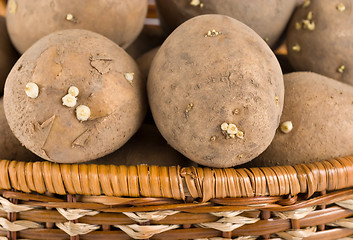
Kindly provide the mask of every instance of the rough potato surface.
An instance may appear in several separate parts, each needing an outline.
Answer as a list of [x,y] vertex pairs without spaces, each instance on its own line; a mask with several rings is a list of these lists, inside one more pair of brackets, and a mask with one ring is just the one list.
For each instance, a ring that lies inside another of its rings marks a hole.
[[[146,110],[145,89],[145,84],[135,62],[124,50],[108,39],[98,34],[84,30],[66,30],[52,34],[43,38],[30,48],[19,60],[11,71],[5,86],[4,101],[5,113],[11,128],[15,135],[25,146],[36,154],[45,159],[56,162],[81,162],[101,157],[118,149],[136,132],[142,122]],[[73,108],[63,105],[63,97],[68,94],[68,89],[73,86],[78,89],[77,103]],[[86,106],[90,109],[90,116],[87,121],[79,121],[76,115],[76,108],[81,105]],[[30,82],[37,84],[39,88],[38,98],[29,98],[25,92],[25,85]],[[133,81],[128,81],[125,77],[125,73],[133,73]]]
[[11,39],[18,51],[22,53],[38,40],[46,35],[56,31],[68,29],[84,29],[99,33],[112,40],[123,48],[128,47],[135,39],[142,30],[147,10],[147,0],[129,0],[125,1],[107,0],[76,0],[72,1],[46,0],[42,1],[32,0],[9,0],[7,10],[7,26]]
[[0,101],[0,136],[1,134],[0,143],[0,158],[3,159],[9,160],[28,161],[40,160],[40,158],[22,146],[18,139],[14,136],[7,122],[4,111],[3,102],[3,98],[1,98]]
[[[240,22],[227,16],[217,15],[202,15],[194,18],[184,23],[171,34],[158,51],[152,63],[147,84],[149,101],[153,116],[158,128],[169,144],[187,157],[196,162],[207,166],[220,167],[229,167],[249,161],[259,155],[270,144],[277,128],[282,110],[284,94],[283,79],[280,67],[272,51],[262,39],[252,30]],[[235,124],[239,130],[243,132],[244,137],[238,136],[225,135],[221,128],[222,123]]]
[[353,145],[352,141],[353,131],[352,112],[353,114],[353,87],[348,85],[315,73],[307,72],[296,72],[284,75],[285,91],[285,102],[281,119],[281,124],[286,121],[291,121],[293,125],[293,129],[288,133],[284,133],[278,129],[271,145],[256,159],[251,162],[251,165],[260,166],[291,165],[331,159],[332,158],[348,156],[353,154]]
[[310,2],[308,4],[298,7],[293,16],[290,22],[287,34],[288,58],[291,64],[296,71],[312,71],[337,80],[353,85],[353,54],[353,31],[351,30],[353,26],[353,17],[352,13],[353,0],[312,0],[303,2]]
[[162,25],[166,30],[170,32],[187,20],[193,17],[204,14],[220,14],[232,17],[242,22],[247,25],[260,35],[271,47],[274,47],[284,31],[286,26],[297,3],[295,0],[269,0],[265,1],[261,0],[253,0],[249,1],[237,0],[168,0],[156,0]]

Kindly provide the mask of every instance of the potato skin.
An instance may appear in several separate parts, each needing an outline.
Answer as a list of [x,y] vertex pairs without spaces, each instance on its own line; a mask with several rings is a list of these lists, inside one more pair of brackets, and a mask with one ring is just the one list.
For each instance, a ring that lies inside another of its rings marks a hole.
[[[343,82],[353,85],[353,60],[351,56],[353,55],[353,35],[352,28],[353,16],[351,13],[353,2],[352,0],[311,0],[309,7],[298,7],[293,16],[289,25],[287,35],[288,57],[291,64],[296,71],[312,71]],[[308,18],[309,11],[312,13],[312,20],[316,26],[312,31],[302,28],[298,30],[296,24]],[[338,11],[337,6],[342,3],[345,7],[345,11]],[[342,65],[345,69],[339,70]]]
[[201,0],[203,7],[191,5],[191,0],[156,0],[157,5],[162,26],[169,34],[178,26],[187,20],[193,17],[204,14],[220,14],[232,17],[246,24],[256,32],[264,39],[268,41],[269,46],[274,47],[282,34],[289,20],[291,15],[295,8],[296,4],[296,0],[270,0],[266,1],[258,0],[245,1],[241,0]]
[[[64,1],[55,0],[51,1],[23,0],[10,0],[7,9],[7,25],[11,39],[18,51],[22,53],[38,40],[46,35],[56,31],[67,29],[84,29],[99,33],[112,40],[123,48],[128,47],[134,40],[142,30],[147,10],[147,0],[132,0],[126,1],[104,0],[86,0]],[[73,15],[73,20],[70,21],[66,19],[68,14]],[[10,7],[14,2],[16,9]]]
[[140,69],[141,73],[143,77],[143,78],[147,80],[147,79],[152,62],[154,58],[160,47],[160,46],[151,50],[139,57],[136,61]]
[[353,133],[353,124],[352,120],[353,108],[353,87],[318,74],[310,72],[296,72],[284,75],[285,91],[285,102],[281,122],[288,121],[292,121],[293,125],[293,129],[290,133],[285,134],[278,129],[271,145],[257,158],[249,163],[254,166],[294,165],[294,164],[314,162],[353,154],[353,145],[352,141]]
[[[271,141],[278,126],[283,104],[284,92],[282,73],[279,65],[272,51],[262,39],[252,30],[240,22],[230,17],[219,15],[202,15],[189,20],[177,28],[167,39],[163,44],[153,60],[148,79],[147,86],[149,101],[153,116],[157,126],[163,136],[171,146],[193,161],[206,166],[219,167],[229,167],[249,161],[264,151]],[[220,126],[224,122],[236,124],[240,130],[244,132],[244,138],[227,139],[222,133]],[[214,30],[221,32],[218,36],[210,37],[204,37],[207,32]]]
[[166,141],[159,132],[155,125],[149,124],[143,124],[137,132],[126,144],[116,151],[102,158],[89,162],[87,163],[100,164],[127,165],[137,165],[142,164],[164,166],[175,166],[177,165],[186,167],[189,166],[195,166],[196,164],[186,158],[181,154],[168,145]]
[[[125,51],[113,42],[98,34],[84,30],[75,29],[57,32],[44,37],[30,48],[19,60],[11,71],[5,85],[4,101],[5,113],[11,128],[15,135],[25,146],[36,154],[45,159],[56,162],[80,162],[98,158],[114,151],[120,147],[135,133],[142,123],[146,111],[145,84],[141,77],[137,64]],[[80,92],[77,98],[77,106],[70,108],[63,105],[62,98],[66,95],[70,86],[76,86]],[[88,121],[79,121],[76,117],[75,108],[80,105],[87,105],[91,111],[91,115]],[[34,99],[28,97],[25,92],[25,87],[28,82],[35,82],[39,87],[39,96]],[[124,73],[134,73],[134,78],[131,83],[126,79]]]
[[8,124],[5,116],[3,102],[3,98],[1,98],[0,101],[0,136],[1,134],[0,143],[0,158],[3,159],[10,160],[27,161],[31,161],[40,160],[40,158],[24,147],[23,147],[19,141],[13,134]]
[[18,54],[12,45],[7,32],[5,18],[1,16],[0,17],[0,94],[4,93],[3,92],[5,81],[7,77],[8,74],[15,63],[19,56]]

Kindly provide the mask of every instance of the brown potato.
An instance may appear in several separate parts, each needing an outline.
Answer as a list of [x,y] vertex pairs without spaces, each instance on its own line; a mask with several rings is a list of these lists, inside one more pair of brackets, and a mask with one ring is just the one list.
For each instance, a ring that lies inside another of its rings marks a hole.
[[269,0],[265,1],[261,0],[253,0],[249,1],[237,0],[170,0],[156,0],[157,5],[162,25],[167,32],[171,32],[182,23],[193,17],[204,14],[220,14],[232,17],[246,24],[256,32],[264,39],[268,42],[269,46],[274,47],[282,34],[297,4],[295,0]]
[[[137,64],[125,51],[113,42],[99,34],[84,30],[75,29],[57,32],[44,37],[24,53],[11,71],[5,85],[4,101],[5,113],[11,128],[18,139],[30,150],[45,159],[56,162],[82,162],[98,158],[114,151],[120,147],[135,133],[142,123],[146,111],[145,84],[141,77]],[[69,87],[77,87],[76,91],[71,91]],[[39,89],[38,93],[35,86]]]
[[3,103],[3,99],[1,97],[0,102],[0,136],[1,134],[0,143],[0,159],[12,160],[25,161],[29,161],[40,160],[40,158],[22,146],[18,139],[14,136],[7,122],[4,111]]
[[89,162],[87,163],[100,164],[127,165],[137,165],[141,164],[165,166],[195,166],[196,164],[186,158],[181,154],[168,145],[166,141],[162,136],[154,125],[150,124],[143,124],[141,128],[137,132],[126,144],[116,151],[102,158]]
[[[284,75],[285,91],[284,107],[281,119],[281,124],[270,146],[256,159],[249,163],[254,166],[260,166],[291,165],[329,159],[353,154],[353,124],[352,120],[353,114],[353,87],[315,73],[307,72],[297,72]],[[292,130],[288,129],[292,123]]]
[[154,58],[160,47],[157,47],[151,50],[139,57],[136,61],[140,69],[142,75],[147,81],[147,79],[152,62]]
[[0,94],[4,93],[3,92],[5,81],[7,77],[8,74],[15,63],[19,56],[18,54],[12,45],[7,32],[5,18],[1,16],[0,17]]
[[[207,166],[218,167],[229,167],[249,161],[266,149],[271,142],[278,126],[283,105],[284,91],[282,72],[274,54],[265,42],[251,29],[235,19],[220,15],[202,15],[189,20],[177,28],[166,40],[157,53],[152,63],[147,84],[147,88],[150,105],[155,122],[161,133],[171,146],[193,161]],[[222,123],[228,123],[228,128]]]
[[141,31],[144,24],[144,20],[147,12],[147,0],[130,0],[126,1],[104,0],[86,0],[64,1],[11,0],[10,0],[7,6],[7,26],[11,39],[18,51],[22,53],[38,40],[46,35],[59,30],[70,29],[84,29],[99,33],[109,38],[123,48],[127,47],[131,44]]
[[351,12],[353,4],[353,0],[312,0],[310,1],[305,1],[302,6],[297,8],[290,22],[287,34],[288,56],[290,62],[294,69],[298,71],[312,71],[343,82],[353,85],[353,54],[353,31],[351,31],[353,24],[353,16]]

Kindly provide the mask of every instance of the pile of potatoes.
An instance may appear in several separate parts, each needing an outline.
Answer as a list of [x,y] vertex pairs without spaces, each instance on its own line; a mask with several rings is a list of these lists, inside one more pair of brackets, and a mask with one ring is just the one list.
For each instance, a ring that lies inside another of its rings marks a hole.
[[222,1],[222,5],[216,0],[156,0],[161,27],[144,27],[148,4],[148,0],[118,1],[107,0],[58,2],[54,1],[7,0],[6,19],[0,16],[0,88],[4,93],[0,108],[1,138],[0,158],[30,161],[43,159],[57,163],[139,164],[195,166],[197,165],[222,168],[246,164],[250,166],[272,166],[316,161],[353,154],[353,121],[349,120],[353,112],[353,91],[350,62],[351,38],[349,15],[353,1],[312,0],[296,1],[270,0],[264,5],[262,1]]

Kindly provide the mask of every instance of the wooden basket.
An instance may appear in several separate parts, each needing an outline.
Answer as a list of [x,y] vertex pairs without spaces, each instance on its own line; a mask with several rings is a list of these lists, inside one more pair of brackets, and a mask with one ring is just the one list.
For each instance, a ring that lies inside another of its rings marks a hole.
[[[56,239],[108,240],[113,239],[253,239],[260,237],[266,239],[337,239],[353,235],[353,222],[349,217],[353,215],[353,171],[353,157],[346,157],[316,163],[267,168],[233,169],[201,168],[162,167],[141,165],[133,166],[58,164],[47,162],[21,162],[4,160],[0,160],[0,239]],[[147,25],[156,25],[155,6],[151,5]]]

